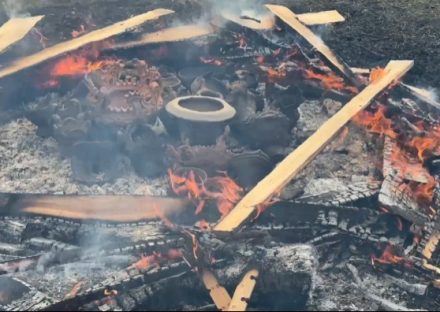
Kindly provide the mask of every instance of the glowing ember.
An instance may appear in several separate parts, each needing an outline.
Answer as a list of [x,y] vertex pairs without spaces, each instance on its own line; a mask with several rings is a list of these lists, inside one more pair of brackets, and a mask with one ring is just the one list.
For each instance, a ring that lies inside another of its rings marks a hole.
[[50,74],[55,77],[70,76],[80,76],[97,70],[101,68],[106,65],[113,63],[114,61],[110,60],[90,61],[85,57],[78,55],[72,55],[65,58],[56,63],[52,70]]
[[162,253],[155,252],[151,255],[148,256],[142,255],[140,260],[139,260],[131,266],[131,267],[135,268],[139,270],[144,270],[149,268],[153,266],[160,266],[160,262],[164,260],[173,260],[180,259],[184,256],[183,255],[182,251],[178,249],[169,249],[166,254],[160,254]]
[[205,64],[211,64],[213,65],[220,66],[224,65],[224,61],[223,61],[219,59],[207,57],[200,57],[200,61]]
[[159,261],[160,255],[157,253],[152,254],[154,255],[146,256],[142,256],[141,259],[132,265],[133,267],[139,270],[144,270],[154,265],[157,266],[159,266]]
[[267,74],[270,79],[271,80],[278,79],[282,79],[286,77],[287,76],[287,72],[280,67],[276,69],[272,68],[268,68],[267,70]]
[[306,69],[304,73],[305,74],[305,78],[319,80],[324,88],[327,89],[331,90],[331,89],[335,90],[346,91],[353,93],[358,93],[359,91],[356,87],[348,86],[345,84],[344,79],[338,76],[337,76],[331,72],[329,72],[326,74],[317,73],[311,70]]
[[383,264],[402,264],[406,266],[412,266],[412,262],[411,262],[407,259],[403,257],[398,256],[394,254],[394,247],[391,245],[387,245],[382,255],[378,258],[374,256],[372,256],[372,264],[378,263]]
[[382,135],[386,135],[392,138],[397,138],[397,134],[394,130],[392,126],[392,121],[385,116],[385,108],[383,105],[379,105],[375,112],[371,112],[367,111],[363,111],[356,115],[352,119],[356,124],[365,128],[370,132]]

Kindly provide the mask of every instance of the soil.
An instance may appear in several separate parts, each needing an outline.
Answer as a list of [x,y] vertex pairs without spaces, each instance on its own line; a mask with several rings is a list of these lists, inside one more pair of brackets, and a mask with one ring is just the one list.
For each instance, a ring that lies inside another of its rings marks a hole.
[[[440,46],[440,2],[428,0],[336,0],[332,1],[318,0],[260,0],[259,2],[274,2],[289,6],[297,13],[336,9],[345,17],[346,21],[335,25],[315,27],[315,31],[320,34],[327,44],[351,66],[362,67],[371,67],[384,64],[391,59],[415,59],[415,66],[405,78],[407,82],[426,87],[440,88],[440,78],[438,74],[440,63],[440,54],[437,50]],[[154,8],[171,8],[181,15],[202,15],[199,5],[208,6],[210,1],[184,0],[165,0],[161,1],[141,0],[130,0],[128,6],[126,1],[110,0],[92,0],[88,1],[70,0],[49,0],[39,1],[13,0],[0,0],[6,10],[0,10],[0,22],[4,22],[9,14],[43,14],[47,16],[38,25],[51,44],[71,38],[71,31],[80,29],[81,23],[90,29],[104,26]],[[238,2],[246,2],[254,8],[257,1],[243,0]]]

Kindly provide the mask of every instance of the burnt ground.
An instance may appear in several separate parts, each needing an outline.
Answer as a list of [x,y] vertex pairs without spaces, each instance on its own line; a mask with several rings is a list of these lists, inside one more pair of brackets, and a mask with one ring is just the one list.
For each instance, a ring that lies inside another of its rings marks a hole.
[[[327,0],[276,0],[272,1],[264,0],[257,1],[245,0],[254,8],[257,2],[274,2],[286,4],[298,13],[332,9],[336,9],[347,18],[345,22],[333,26],[317,28],[317,31],[329,45],[333,49],[351,66],[370,67],[383,64],[392,59],[415,59],[415,66],[406,77],[406,81],[423,86],[440,87],[440,78],[438,74],[440,66],[440,54],[437,50],[440,46],[440,1],[424,0]],[[45,14],[46,18],[39,25],[49,40],[49,44],[70,38],[70,32],[85,23],[94,28],[92,24],[100,27],[156,7],[172,8],[182,16],[199,15],[200,11],[196,2],[207,6],[210,1],[185,0],[132,0],[128,1],[110,0],[92,0],[88,1],[70,0],[45,0],[39,1],[1,0],[0,3],[5,3],[9,11],[21,13]],[[7,18],[4,10],[0,15],[0,22]],[[229,0],[224,2],[237,3]]]

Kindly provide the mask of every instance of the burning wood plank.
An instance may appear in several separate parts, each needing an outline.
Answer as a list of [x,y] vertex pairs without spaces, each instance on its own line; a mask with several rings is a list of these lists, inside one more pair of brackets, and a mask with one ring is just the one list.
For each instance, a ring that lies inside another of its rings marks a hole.
[[168,28],[152,33],[145,34],[138,40],[134,40],[132,41],[119,43],[111,46],[110,49],[126,48],[130,48],[154,43],[158,43],[180,41],[187,40],[193,38],[204,36],[210,34],[214,31],[213,28],[208,25],[190,24],[192,25],[186,25]]
[[0,53],[4,52],[6,48],[22,39],[45,15],[41,15],[39,16],[19,18],[13,18],[11,19],[1,26],[0,31]]
[[352,117],[368,106],[372,99],[393,82],[403,76],[413,65],[413,61],[390,61],[385,69],[385,74],[369,85],[326,122],[301,145],[281,162],[277,166],[274,170],[261,181],[239,202],[231,212],[214,227],[214,231],[221,232],[231,232],[237,229],[257,210],[259,206],[267,202],[277,193],[309,163],[324,147]]
[[330,10],[328,11],[314,12],[310,13],[298,14],[297,17],[301,22],[307,25],[319,25],[324,24],[341,22],[345,21],[345,18],[336,10]]
[[353,83],[357,86],[360,84],[354,76],[350,68],[340,60],[332,50],[316,35],[306,26],[301,22],[296,14],[284,6],[278,5],[265,5],[268,9],[280,18],[306,40],[319,52],[340,72]]
[[114,24],[91,32],[82,36],[55,45],[38,52],[32,55],[17,60],[7,67],[0,70],[0,78],[2,78],[22,70],[33,66],[57,56],[70,51],[75,50],[89,43],[100,41],[125,32],[150,20],[156,19],[162,16],[174,13],[174,11],[166,9],[156,9],[148,12]]

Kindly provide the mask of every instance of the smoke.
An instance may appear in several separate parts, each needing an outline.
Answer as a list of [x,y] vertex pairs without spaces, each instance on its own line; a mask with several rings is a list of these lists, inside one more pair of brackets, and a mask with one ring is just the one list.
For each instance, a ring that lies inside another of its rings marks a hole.
[[9,18],[20,17],[30,16],[30,14],[24,11],[24,1],[22,0],[3,0],[2,5],[4,11]]

